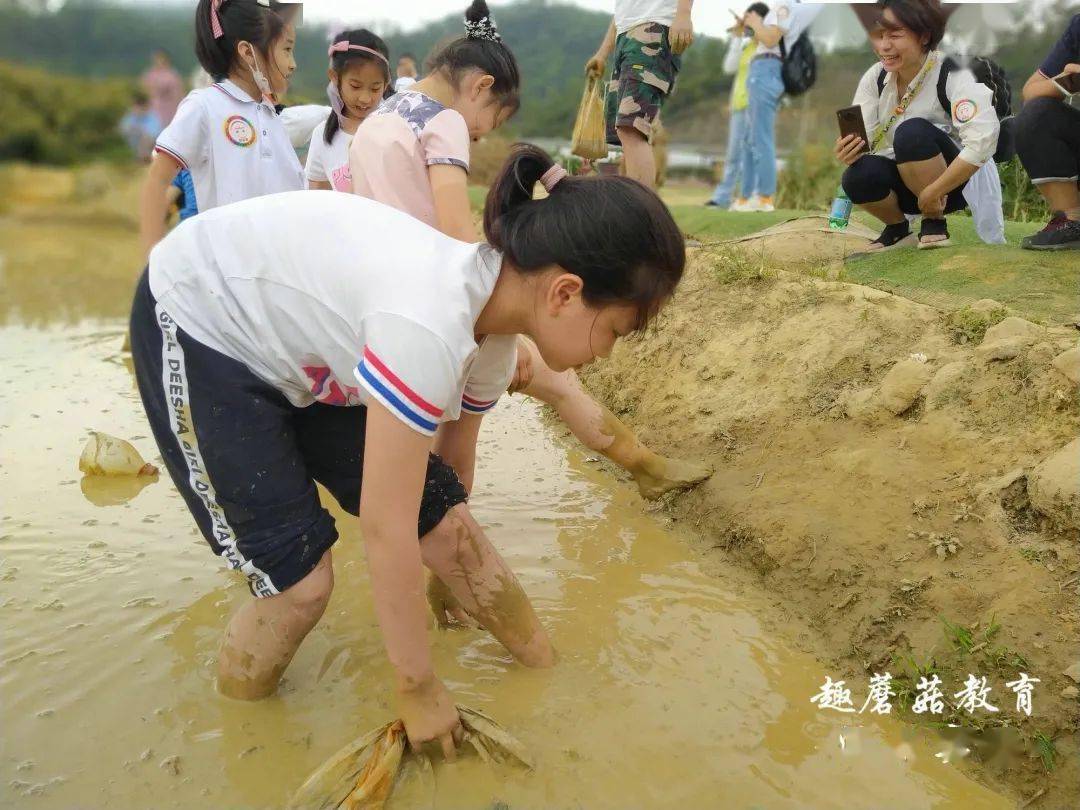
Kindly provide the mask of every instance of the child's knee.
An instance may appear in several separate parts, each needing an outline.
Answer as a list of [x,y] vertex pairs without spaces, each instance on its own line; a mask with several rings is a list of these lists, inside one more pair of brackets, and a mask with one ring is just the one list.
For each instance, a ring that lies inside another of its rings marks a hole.
[[450,567],[470,568],[479,562],[478,556],[470,543],[466,542],[470,534],[471,517],[465,504],[459,504],[449,510],[439,523],[420,540],[421,559],[426,566],[435,572],[445,572]]
[[326,552],[320,561],[310,573],[297,583],[283,592],[282,596],[286,598],[293,612],[301,619],[313,624],[321,617],[331,597],[334,585],[333,567],[330,552]]

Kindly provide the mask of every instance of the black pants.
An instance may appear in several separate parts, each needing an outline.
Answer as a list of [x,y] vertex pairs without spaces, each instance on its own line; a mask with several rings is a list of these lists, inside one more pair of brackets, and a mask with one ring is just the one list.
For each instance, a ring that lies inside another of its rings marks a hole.
[[1035,184],[1050,181],[1077,181],[1080,176],[1080,110],[1067,105],[1061,100],[1046,98],[1037,98],[1025,103],[1015,121],[1017,152],[1024,167]]
[[[255,376],[245,365],[206,346],[187,335],[155,300],[145,271],[137,287],[130,323],[131,345],[137,382],[144,409],[168,472],[213,551],[246,576],[253,595],[268,596],[284,591],[304,578],[339,537],[333,519],[320,503],[315,481],[324,485],[347,513],[359,513],[367,409],[362,406],[341,407],[316,403],[304,408],[292,405],[280,391]],[[419,538],[434,529],[452,507],[468,498],[452,467],[431,454],[417,521]]]
[[[902,213],[914,215],[919,214],[918,196],[905,186],[898,169],[898,164],[931,159],[940,154],[948,165],[958,156],[960,149],[949,136],[925,119],[916,118],[904,121],[897,126],[893,138],[895,160],[877,155],[864,155],[846,169],[842,178],[842,187],[854,204],[863,204],[881,201],[895,191]],[[945,214],[965,209],[968,204],[962,195],[966,183],[948,193]]]

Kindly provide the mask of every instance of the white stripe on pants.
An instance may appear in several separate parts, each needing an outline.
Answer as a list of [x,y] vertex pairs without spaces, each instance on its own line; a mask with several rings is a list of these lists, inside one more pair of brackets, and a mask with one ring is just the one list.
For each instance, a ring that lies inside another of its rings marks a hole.
[[158,303],[155,308],[156,319],[162,334],[162,384],[172,430],[183,454],[189,475],[189,484],[204,505],[210,517],[212,533],[216,542],[222,547],[221,555],[233,569],[245,574],[255,595],[261,597],[269,596],[279,593],[270,578],[242,555],[236,544],[236,537],[216,499],[216,493],[205,467],[194,429],[189,402],[189,390],[183,349],[177,339],[175,321]]

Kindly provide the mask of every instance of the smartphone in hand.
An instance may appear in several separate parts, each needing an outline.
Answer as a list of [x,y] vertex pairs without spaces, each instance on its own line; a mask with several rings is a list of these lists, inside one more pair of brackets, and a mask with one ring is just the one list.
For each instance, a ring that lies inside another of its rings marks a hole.
[[856,105],[837,110],[837,117],[841,136],[854,135],[862,139],[864,144],[863,151],[869,151],[869,142],[860,106]]

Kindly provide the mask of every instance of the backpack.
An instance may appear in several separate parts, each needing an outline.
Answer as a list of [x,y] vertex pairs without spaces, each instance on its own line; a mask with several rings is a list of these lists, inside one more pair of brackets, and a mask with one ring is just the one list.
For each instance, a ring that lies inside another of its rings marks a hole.
[[781,75],[786,94],[794,97],[802,94],[812,87],[816,79],[816,56],[811,41],[804,31],[796,40],[790,50],[787,49],[785,39],[781,39],[780,45],[782,62]]
[[[1000,128],[995,152],[993,158],[995,163],[1009,162],[1016,153],[1013,129],[1014,121],[1011,104],[1011,89],[1004,71],[997,63],[987,57],[975,57],[971,59],[969,67],[976,81],[985,85],[991,90],[994,108],[1000,122]],[[952,57],[945,57],[941,65],[936,90],[939,103],[944,111],[951,117],[952,109],[946,91],[947,80],[951,72],[960,66]],[[883,68],[877,78],[877,90],[880,97],[888,74]]]

